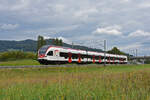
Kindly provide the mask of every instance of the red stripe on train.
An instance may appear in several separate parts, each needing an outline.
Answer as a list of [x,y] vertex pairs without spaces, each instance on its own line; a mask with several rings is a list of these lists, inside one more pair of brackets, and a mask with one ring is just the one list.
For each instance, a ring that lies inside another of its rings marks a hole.
[[93,63],[95,63],[95,56],[93,56]]
[[99,56],[99,63],[101,63],[101,56]]
[[113,58],[113,64],[115,64],[115,58]]
[[41,58],[45,57],[45,54],[39,54],[39,58]]
[[69,51],[68,56],[69,54],[68,62],[71,63],[72,61],[71,56],[72,58],[72,55]]
[[81,63],[81,56],[82,55],[78,54],[78,63]]

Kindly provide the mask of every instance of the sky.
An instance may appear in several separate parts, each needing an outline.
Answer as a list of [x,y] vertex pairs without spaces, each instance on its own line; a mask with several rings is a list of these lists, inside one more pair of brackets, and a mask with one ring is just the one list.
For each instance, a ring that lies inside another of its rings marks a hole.
[[14,40],[37,39],[37,36],[40,35],[44,36],[46,38],[53,38],[57,37],[63,39],[64,42],[84,45],[86,46],[103,49],[103,41],[106,40],[107,42],[107,51],[115,46],[116,46],[123,51],[132,54],[134,54],[135,49],[139,50],[138,51],[138,55],[150,55],[150,1],[148,0],[77,0],[20,0],[0,0],[0,40]]

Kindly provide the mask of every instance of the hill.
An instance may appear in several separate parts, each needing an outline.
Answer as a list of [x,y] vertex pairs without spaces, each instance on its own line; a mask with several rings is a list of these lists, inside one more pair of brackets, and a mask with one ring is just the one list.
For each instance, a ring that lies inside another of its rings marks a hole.
[[[36,52],[37,48],[37,41],[36,40],[26,39],[28,40],[16,41],[12,41],[4,40],[0,40],[0,52],[8,51],[15,50],[28,51],[32,52]],[[83,46],[78,45],[74,45],[73,48],[76,49],[86,50],[95,51],[102,52],[102,50],[100,49],[94,49]],[[46,42],[46,44],[51,45],[52,45],[52,39],[47,39]],[[63,43],[63,46],[66,47],[72,48],[72,45],[65,43]]]

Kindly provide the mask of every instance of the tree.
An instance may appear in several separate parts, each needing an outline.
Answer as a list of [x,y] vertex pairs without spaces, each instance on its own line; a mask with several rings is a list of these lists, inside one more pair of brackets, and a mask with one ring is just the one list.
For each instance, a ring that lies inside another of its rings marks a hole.
[[55,39],[52,39],[52,44],[55,45]]
[[63,44],[63,42],[61,38],[59,41],[59,45],[62,46]]
[[38,37],[37,44],[37,50],[38,50],[44,45],[46,45],[46,40],[45,42],[44,37],[39,35]]
[[57,38],[52,40],[53,45],[62,46],[63,44],[63,43],[62,39],[59,39]]
[[63,42],[62,39],[59,39],[58,45],[61,46],[63,46]]
[[57,46],[58,45],[59,47],[59,39],[57,37],[55,41],[57,42],[55,42]]
[[121,55],[128,55],[125,53],[120,51],[117,47],[113,47],[112,50],[109,50],[108,53]]

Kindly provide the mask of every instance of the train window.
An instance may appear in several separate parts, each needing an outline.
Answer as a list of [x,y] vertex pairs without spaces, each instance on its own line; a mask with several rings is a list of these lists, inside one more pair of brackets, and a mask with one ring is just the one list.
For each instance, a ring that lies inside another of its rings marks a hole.
[[89,55],[86,55],[83,57],[88,58],[89,58]]
[[125,58],[120,58],[124,61],[127,59]]
[[81,57],[82,59],[87,58],[87,55],[83,54],[85,55],[81,55]]
[[118,60],[117,56],[116,58],[115,56],[115,60]]
[[118,59],[122,61],[122,58],[120,58]]
[[104,58],[108,60],[109,58],[110,57],[106,57]]
[[99,56],[95,56],[95,59],[98,60],[101,58]]
[[53,51],[50,51],[46,54],[49,56],[53,56]]
[[83,59],[83,56],[81,54],[81,59]]
[[72,54],[72,59],[78,59],[78,54]]
[[47,50],[49,47],[47,44],[45,47],[44,45],[41,49],[40,47],[39,54],[45,54]]
[[101,59],[104,59],[104,56],[101,56]]
[[126,58],[123,58],[123,60],[126,60]]
[[65,57],[66,60],[68,57],[68,53],[60,52],[60,57]]
[[93,56],[91,55],[87,55],[87,58],[91,58],[92,60]]
[[114,57],[110,57],[110,60],[114,60]]

